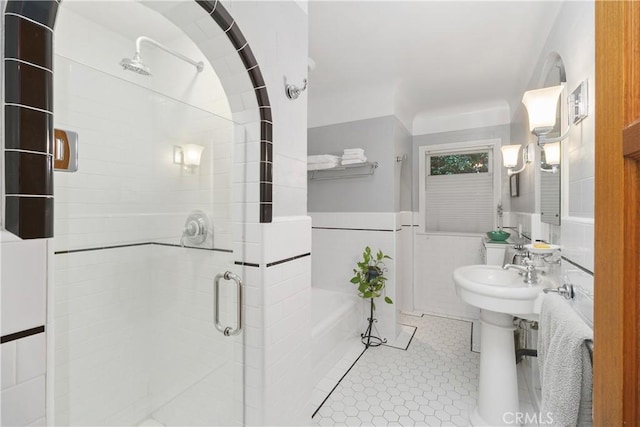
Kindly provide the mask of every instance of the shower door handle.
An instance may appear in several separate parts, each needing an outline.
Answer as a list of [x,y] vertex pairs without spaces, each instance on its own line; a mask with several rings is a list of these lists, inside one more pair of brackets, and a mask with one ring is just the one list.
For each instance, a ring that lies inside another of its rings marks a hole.
[[[227,270],[226,272],[217,274],[214,280],[214,322],[216,329],[226,336],[232,336],[237,335],[242,331],[243,321],[243,295],[242,288],[243,286],[242,281],[239,276]],[[235,283],[237,291],[237,326],[235,329],[229,326],[225,327],[220,323],[220,300],[219,295],[220,279],[231,280]]]

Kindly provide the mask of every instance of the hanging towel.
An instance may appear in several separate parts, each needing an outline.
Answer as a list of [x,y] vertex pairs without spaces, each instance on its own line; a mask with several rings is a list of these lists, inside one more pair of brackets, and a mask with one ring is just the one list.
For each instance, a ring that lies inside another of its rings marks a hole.
[[550,416],[556,426],[592,426],[592,406],[593,370],[589,352],[585,340],[593,339],[593,331],[565,301],[558,294],[546,294],[543,300],[539,323],[538,360],[542,390],[541,412]]
[[321,155],[308,155],[307,160],[308,164],[332,163],[335,163],[335,165],[338,165],[341,160],[341,157],[327,154],[323,154]]

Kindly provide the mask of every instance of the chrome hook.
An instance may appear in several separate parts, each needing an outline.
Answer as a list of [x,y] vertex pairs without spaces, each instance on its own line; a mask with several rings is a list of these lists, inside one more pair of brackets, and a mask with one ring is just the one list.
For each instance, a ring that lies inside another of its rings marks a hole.
[[304,86],[302,87],[301,88],[292,84],[286,84],[285,87],[286,96],[290,99],[293,100],[298,98],[301,93],[307,89],[308,84],[308,80],[304,78],[303,82]]

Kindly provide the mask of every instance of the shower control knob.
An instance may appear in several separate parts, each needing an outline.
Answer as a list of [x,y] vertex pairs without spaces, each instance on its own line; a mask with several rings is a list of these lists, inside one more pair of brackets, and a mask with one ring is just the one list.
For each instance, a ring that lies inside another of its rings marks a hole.
[[199,245],[205,242],[210,232],[209,220],[206,214],[201,211],[193,211],[187,218],[184,226],[181,241],[181,246],[184,246],[185,240],[194,245]]

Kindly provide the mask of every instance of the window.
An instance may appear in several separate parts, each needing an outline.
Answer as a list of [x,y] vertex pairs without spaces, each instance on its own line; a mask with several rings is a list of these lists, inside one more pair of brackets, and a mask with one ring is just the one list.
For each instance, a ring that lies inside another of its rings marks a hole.
[[423,163],[420,168],[422,177],[420,209],[425,231],[430,232],[479,233],[494,229],[494,217],[496,202],[496,188],[500,185],[494,170],[493,144],[489,145],[485,142],[461,147],[459,143],[442,146],[424,146],[420,150]]

